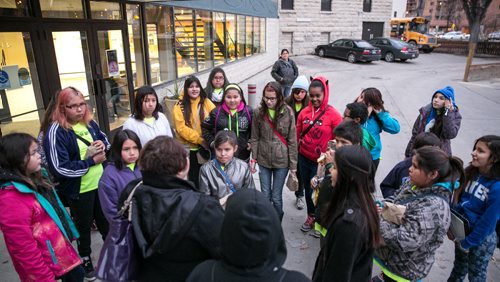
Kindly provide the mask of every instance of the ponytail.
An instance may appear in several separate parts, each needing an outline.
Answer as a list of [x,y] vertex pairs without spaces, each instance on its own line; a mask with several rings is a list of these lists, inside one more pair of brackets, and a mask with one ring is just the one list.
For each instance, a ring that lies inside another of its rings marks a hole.
[[[452,185],[451,187],[455,189],[456,189],[453,194],[453,204],[457,204],[461,194],[466,184],[465,181],[465,173],[463,167],[463,161],[457,157],[453,156],[449,156],[450,170],[450,181]],[[454,185],[456,182],[458,186]]]
[[441,182],[451,182],[451,190],[458,188],[456,184],[458,180],[462,186],[466,175],[465,174],[463,168],[463,163],[461,159],[455,156],[450,156],[438,147],[425,146],[416,150],[415,154],[418,165],[426,172],[438,171],[438,177],[434,181],[434,183]]

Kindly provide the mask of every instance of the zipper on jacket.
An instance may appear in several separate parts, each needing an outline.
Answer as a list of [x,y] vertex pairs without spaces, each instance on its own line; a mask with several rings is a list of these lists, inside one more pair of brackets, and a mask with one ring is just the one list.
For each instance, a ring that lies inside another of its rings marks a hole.
[[56,258],[54,250],[51,244],[50,240],[46,240],[47,247],[50,253],[54,264],[57,264],[57,258]]

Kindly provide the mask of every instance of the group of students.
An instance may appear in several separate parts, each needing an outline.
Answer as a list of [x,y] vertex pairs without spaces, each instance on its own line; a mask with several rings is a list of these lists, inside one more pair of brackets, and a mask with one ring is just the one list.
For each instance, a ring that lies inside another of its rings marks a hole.
[[[452,208],[469,220],[471,231],[463,240],[456,240],[455,264],[449,281],[460,281],[468,274],[471,281],[485,281],[488,262],[497,243],[495,229],[500,212],[500,137],[491,135],[479,138],[474,145],[471,162],[464,173],[461,160],[451,155],[450,140],[458,135],[461,119],[451,86],[441,89],[432,94],[431,103],[420,110],[405,155],[407,159],[396,165],[380,186],[386,202],[376,202],[374,177],[380,160],[382,147],[380,135],[383,131],[396,135],[400,129],[398,121],[385,109],[381,92],[375,88],[367,88],[341,113],[328,103],[330,94],[328,80],[321,76],[309,79],[299,75],[290,87],[291,95],[285,98],[284,90],[278,81],[265,84],[261,103],[255,111],[246,104],[242,89],[236,84],[230,84],[222,68],[213,68],[205,90],[196,76],[189,76],[185,81],[183,94],[173,109],[174,131],[163,113],[155,90],[149,86],[140,87],[136,92],[134,112],[110,143],[93,120],[82,93],[71,86],[58,92],[47,111],[38,140],[27,134],[15,133],[2,137],[0,144],[0,226],[15,267],[22,281],[78,281],[95,278],[90,245],[91,226],[94,221],[104,240],[116,221],[117,212],[134,187],[138,187],[134,194],[135,216],[132,221],[136,242],[141,258],[138,281],[248,281],[309,281],[302,273],[283,270],[286,250],[280,222],[283,217],[283,187],[288,174],[296,174],[299,180],[296,203],[298,210],[307,207],[307,219],[300,229],[320,238],[321,247],[313,275],[313,281],[349,281],[370,280],[373,260],[382,268],[383,274],[373,281],[418,281],[428,274],[434,261],[434,254],[448,232]],[[405,206],[403,217],[397,222],[384,215],[389,204]],[[258,171],[262,193],[256,190],[252,175]],[[78,238],[78,253],[70,244]],[[66,211],[63,202],[70,208],[71,218]]]

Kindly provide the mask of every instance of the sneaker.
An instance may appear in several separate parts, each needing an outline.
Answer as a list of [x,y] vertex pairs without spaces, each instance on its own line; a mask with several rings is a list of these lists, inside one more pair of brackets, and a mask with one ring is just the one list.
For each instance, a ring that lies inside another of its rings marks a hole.
[[313,216],[309,215],[308,216],[305,222],[302,226],[301,229],[303,232],[307,232],[313,229],[314,223],[315,218]]
[[309,233],[309,235],[315,238],[319,238],[321,237],[321,233],[317,230],[315,230],[311,233]]
[[91,260],[88,256],[82,258],[83,262],[83,266],[85,273],[85,280],[89,281],[93,281],[96,280],[94,267]]
[[297,197],[296,200],[296,207],[299,211],[300,210],[304,209],[305,205],[304,197]]

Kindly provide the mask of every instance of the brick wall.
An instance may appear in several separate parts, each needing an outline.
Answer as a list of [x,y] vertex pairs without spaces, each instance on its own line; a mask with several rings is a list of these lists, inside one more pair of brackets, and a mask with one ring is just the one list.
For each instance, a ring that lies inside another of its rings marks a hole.
[[[330,42],[340,38],[361,38],[363,22],[384,22],[384,35],[388,37],[390,30],[389,21],[391,17],[392,9],[392,0],[372,0],[372,12],[363,12],[363,0],[332,0],[332,11],[321,11],[321,0],[294,0],[294,10],[279,10],[280,18],[280,36],[279,49],[283,46],[292,46],[290,51],[293,55],[312,54],[316,45],[328,43],[326,42],[321,42],[321,33],[330,33]],[[282,37],[282,33],[292,33],[291,43],[288,34]]]

